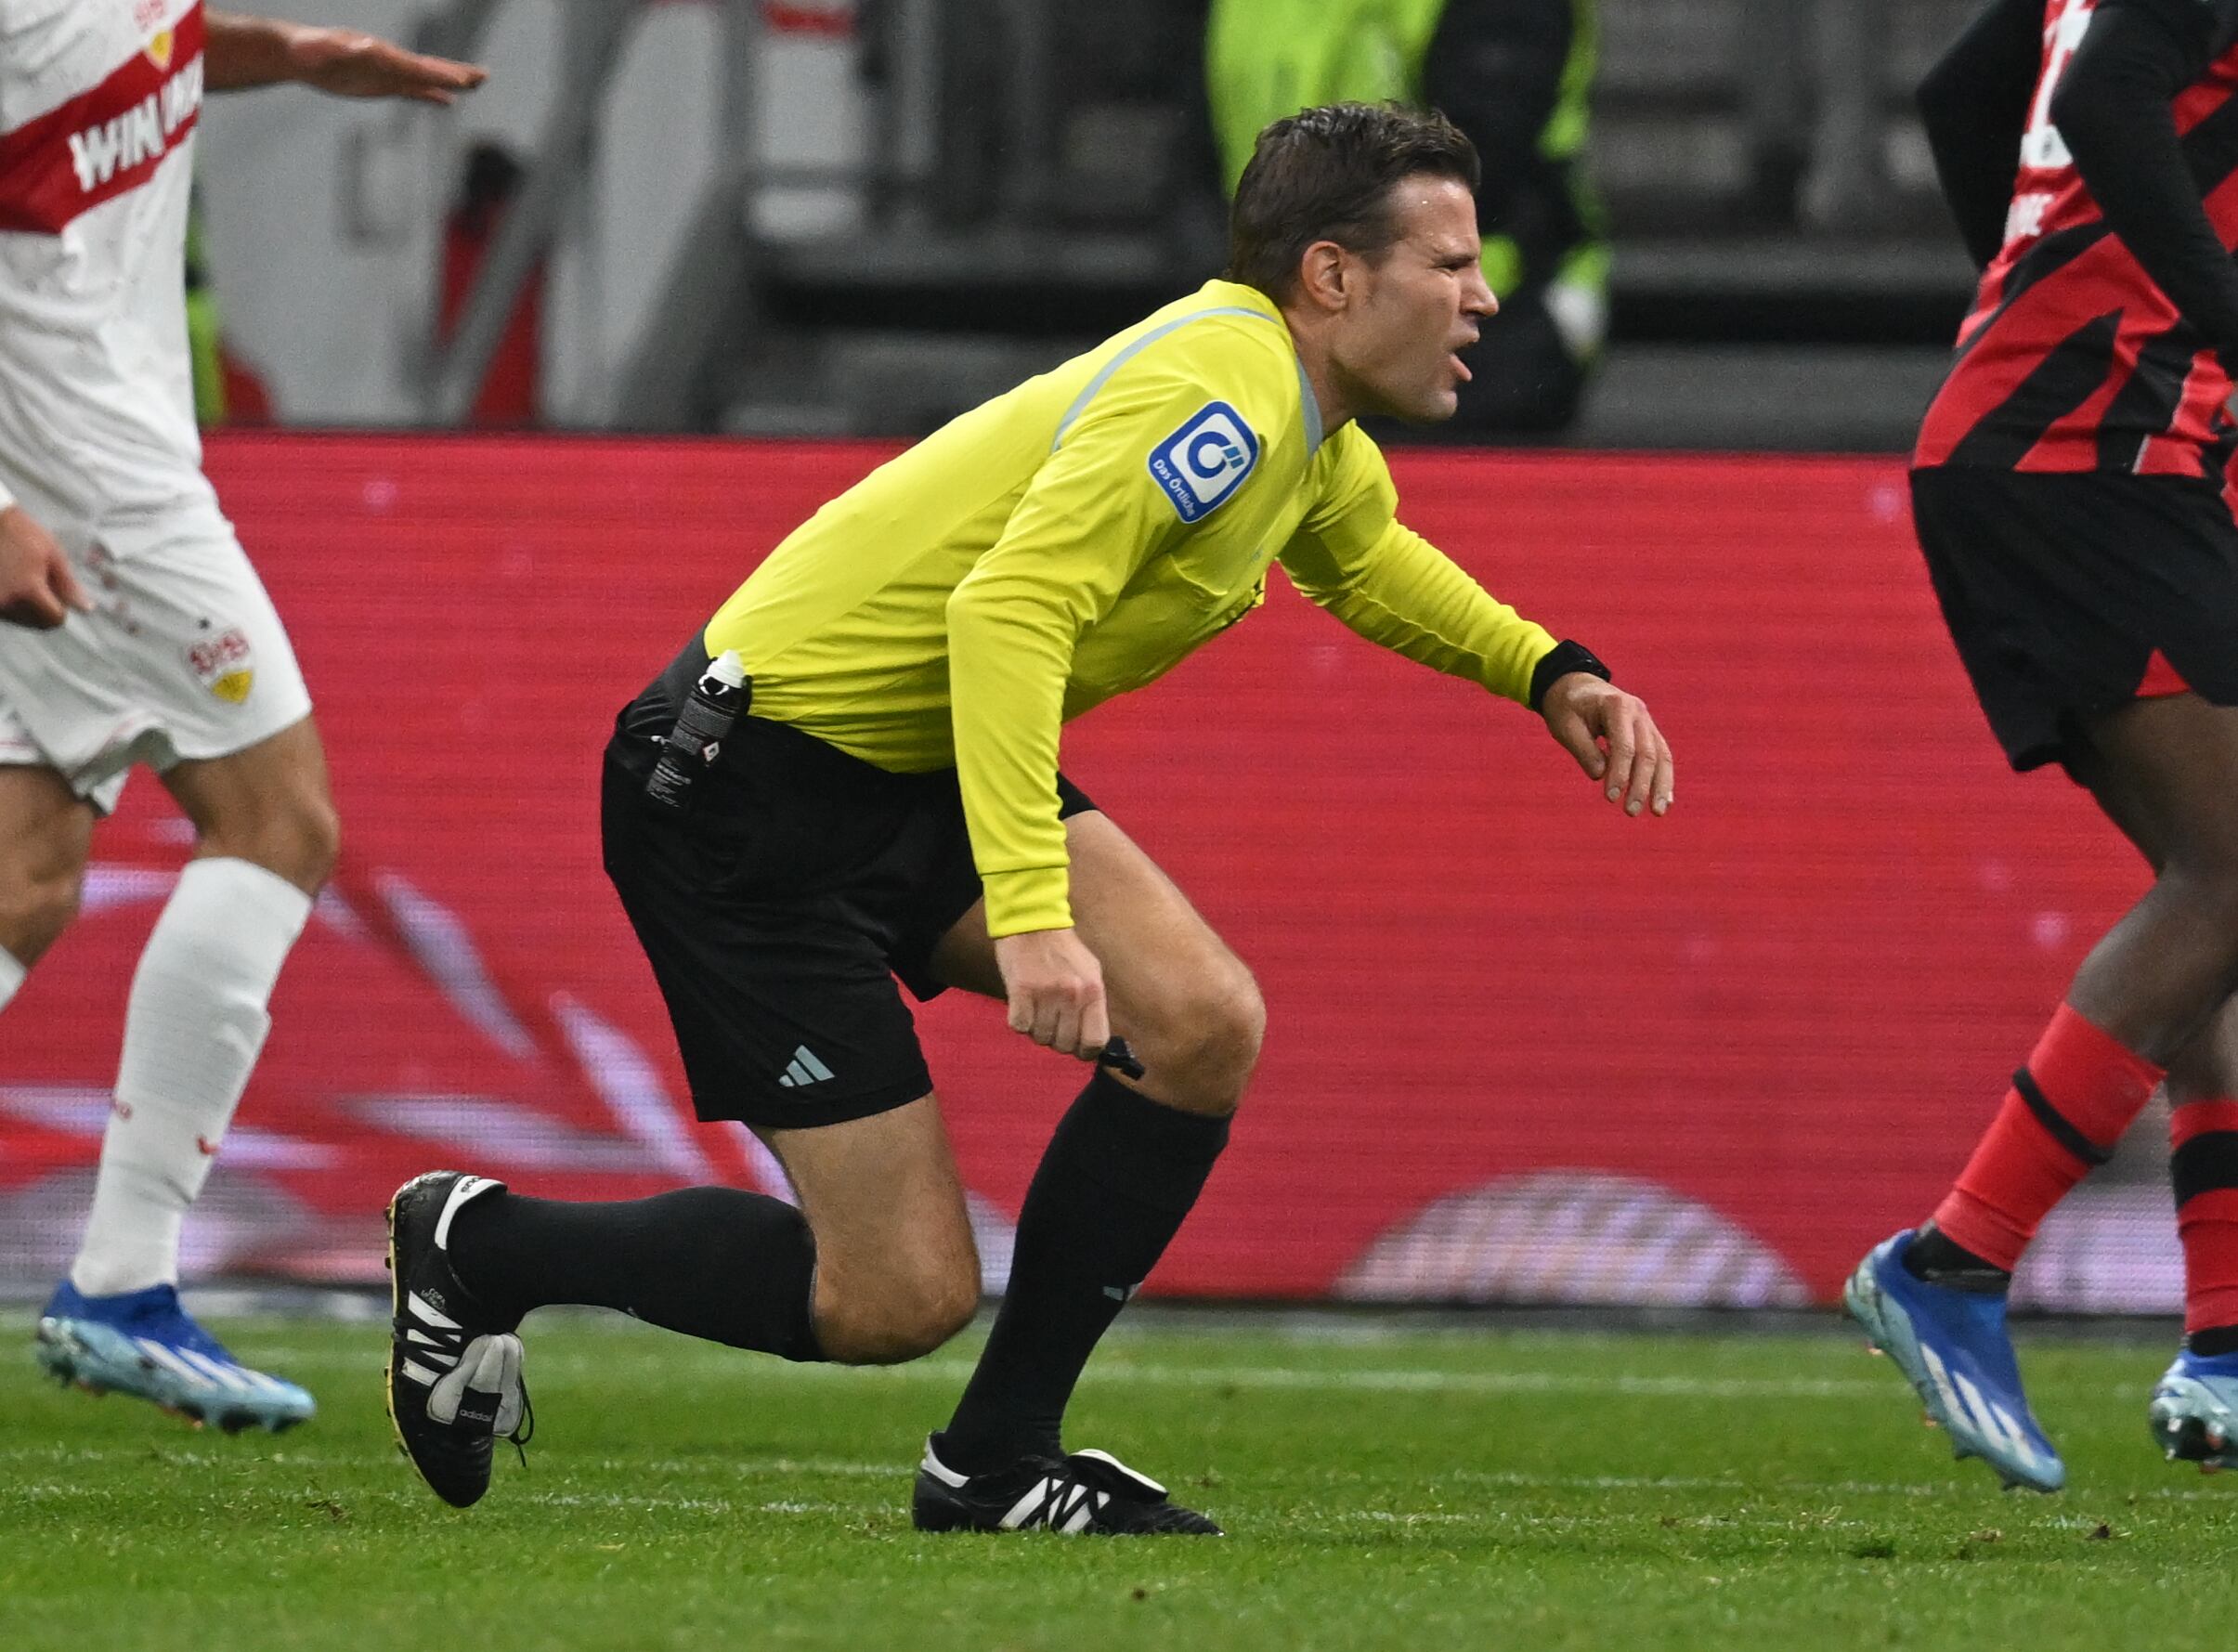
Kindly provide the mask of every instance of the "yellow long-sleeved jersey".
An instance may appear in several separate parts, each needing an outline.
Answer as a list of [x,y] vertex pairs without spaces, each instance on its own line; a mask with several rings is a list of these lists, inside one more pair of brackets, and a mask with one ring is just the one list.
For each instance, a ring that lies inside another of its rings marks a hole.
[[1277,559],[1302,592],[1369,640],[1521,702],[1553,636],[1495,600],[1434,546],[1396,522],[1396,492],[1378,448],[1353,424],[1323,437],[1319,408],[1278,308],[1252,287],[1216,280],[1086,353],[963,415],[851,488],[785,540],[715,614],[703,637],[711,656],[734,649],[753,680],[753,714],[788,724],[891,773],[956,767],[992,936],[1070,926],[1068,861],[1054,783],[1061,723],[1114,696],[1149,683],[1263,601],[1267,567]]

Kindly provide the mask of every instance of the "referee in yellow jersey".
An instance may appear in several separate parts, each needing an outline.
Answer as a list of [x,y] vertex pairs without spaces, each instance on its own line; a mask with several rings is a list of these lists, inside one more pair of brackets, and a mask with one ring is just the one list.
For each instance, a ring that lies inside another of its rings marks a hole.
[[900,1362],[940,1346],[972,1316],[981,1273],[939,1106],[896,978],[921,1000],[953,985],[1007,1001],[1013,1030],[1095,1067],[1038,1167],[1020,1216],[1008,1296],[954,1418],[927,1442],[913,1502],[919,1528],[1217,1533],[1217,1527],[1105,1452],[1065,1450],[1060,1424],[1094,1345],[1171,1241],[1211,1171],[1258,1055],[1265,1012],[1251,974],[1151,860],[1059,770],[1063,722],[1116,695],[1145,686],[1260,604],[1272,561],[1313,601],[1368,639],[1533,709],[1620,809],[1660,815],[1672,805],[1672,759],[1648,713],[1588,651],[1518,616],[1395,517],[1395,488],[1360,414],[1433,422],[1453,413],[1464,352],[1496,306],[1480,270],[1474,150],[1442,117],[1347,103],[1308,111],[1267,127],[1234,196],[1229,275],[951,423],[835,499],[782,543],[619,719],[604,771],[605,860],[669,1005],[699,1116],[748,1124],[781,1159],[802,1204],[713,1187],[615,1204],[538,1201],[459,1171],[415,1177],[389,1207],[397,1307],[388,1404],[408,1454],[438,1495],[464,1505],[487,1489],[493,1437],[520,1432],[521,1317],[543,1304],[598,1303],[685,1333],[801,1361]]

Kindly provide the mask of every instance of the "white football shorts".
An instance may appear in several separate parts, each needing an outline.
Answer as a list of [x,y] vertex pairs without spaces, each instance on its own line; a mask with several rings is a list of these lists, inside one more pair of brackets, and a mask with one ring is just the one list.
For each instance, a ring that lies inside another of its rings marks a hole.
[[47,522],[97,605],[92,613],[72,613],[62,628],[43,631],[0,622],[0,764],[49,766],[104,814],[112,810],[135,762],[161,773],[178,762],[236,754],[304,719],[312,705],[289,639],[266,590],[223,516],[189,509],[149,526],[103,528],[99,537]]

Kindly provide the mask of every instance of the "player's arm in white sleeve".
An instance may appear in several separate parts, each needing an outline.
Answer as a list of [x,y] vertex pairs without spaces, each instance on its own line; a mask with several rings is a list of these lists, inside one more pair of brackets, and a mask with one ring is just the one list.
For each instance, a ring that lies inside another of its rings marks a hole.
[[206,14],[204,84],[207,91],[223,92],[299,82],[335,96],[368,98],[399,98],[445,105],[486,81],[485,68],[414,53],[373,35],[351,29],[317,27],[274,19],[212,11]]

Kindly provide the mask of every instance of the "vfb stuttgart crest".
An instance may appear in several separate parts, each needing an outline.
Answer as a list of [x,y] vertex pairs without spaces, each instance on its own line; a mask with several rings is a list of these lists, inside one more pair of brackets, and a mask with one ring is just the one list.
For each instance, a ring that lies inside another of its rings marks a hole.
[[176,46],[176,27],[168,15],[175,9],[168,0],[138,0],[134,8],[134,26],[144,35],[144,53],[159,70],[166,71],[170,68]]
[[254,677],[252,648],[244,633],[235,627],[208,641],[195,644],[188,650],[188,660],[199,680],[215,697],[231,705],[241,705],[249,697]]

